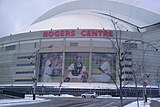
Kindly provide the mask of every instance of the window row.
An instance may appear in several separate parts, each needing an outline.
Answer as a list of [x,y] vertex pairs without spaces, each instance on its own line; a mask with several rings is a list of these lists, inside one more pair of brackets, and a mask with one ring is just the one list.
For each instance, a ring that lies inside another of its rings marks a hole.
[[19,59],[26,59],[31,58],[35,58],[35,56],[20,56],[16,58]]
[[0,45],[0,51],[10,51],[18,49],[30,49],[42,47],[46,47],[52,45],[54,46],[52,47],[63,47],[64,43],[67,43],[64,45],[67,46],[90,46],[92,42],[92,45],[95,47],[112,47],[112,43],[111,42],[104,39],[100,39],[100,40],[97,38],[93,38],[91,43],[90,41],[90,38],[68,38],[67,37],[66,42],[64,42],[64,39],[60,38],[62,39],[51,39],[35,40],[21,41],[13,43],[6,44]]
[[16,72],[16,74],[33,74],[35,72],[33,71],[20,71]]
[[34,66],[34,63],[28,63],[26,64],[18,64],[15,66]]
[[31,79],[15,79],[15,82],[30,82],[34,80]]

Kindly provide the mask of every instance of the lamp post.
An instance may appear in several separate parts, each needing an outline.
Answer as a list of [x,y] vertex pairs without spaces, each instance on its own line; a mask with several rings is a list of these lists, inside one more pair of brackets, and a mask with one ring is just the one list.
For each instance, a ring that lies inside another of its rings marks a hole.
[[128,42],[141,42],[143,45],[143,43],[149,45],[150,46],[157,51],[159,50],[156,48],[156,47],[149,43],[142,40],[128,40],[124,41],[127,43]]
[[149,78],[149,74],[147,73],[143,75],[145,76],[143,77],[144,81],[143,83],[144,89],[144,103],[148,102],[147,101],[147,94],[146,90],[147,82],[147,78]]
[[36,70],[34,70],[34,76],[32,77],[33,85],[33,100],[37,99],[36,98],[36,91],[37,81],[36,74]]
[[[35,67],[34,74],[32,78],[33,84],[33,100],[37,99],[36,98],[36,94],[37,80],[37,74],[38,70],[39,56],[39,51],[45,48],[52,48],[53,46],[54,45],[50,45],[46,47],[42,47],[37,50],[30,55],[28,59],[30,59],[35,53],[36,57],[35,62]],[[31,63],[32,63],[32,62],[31,61]]]

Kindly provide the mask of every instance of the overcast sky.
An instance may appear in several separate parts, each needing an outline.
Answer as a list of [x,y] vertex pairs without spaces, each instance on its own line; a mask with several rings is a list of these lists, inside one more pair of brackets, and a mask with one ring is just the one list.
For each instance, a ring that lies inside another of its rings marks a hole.
[[[8,36],[9,34],[13,34],[18,31],[22,30],[27,27],[35,20],[44,13],[46,12],[57,5],[70,0],[0,0],[0,37]],[[144,5],[148,7],[146,8],[150,10],[153,9],[159,14],[160,14],[160,0],[133,0],[135,1],[129,0],[120,0],[118,1],[127,2],[131,1],[136,4],[138,3],[136,2],[141,2],[142,7]]]
[[68,0],[0,0],[0,37],[3,37],[13,33],[22,29],[23,29],[28,26],[36,19],[41,15],[50,9],[56,6],[57,5],[62,3]]

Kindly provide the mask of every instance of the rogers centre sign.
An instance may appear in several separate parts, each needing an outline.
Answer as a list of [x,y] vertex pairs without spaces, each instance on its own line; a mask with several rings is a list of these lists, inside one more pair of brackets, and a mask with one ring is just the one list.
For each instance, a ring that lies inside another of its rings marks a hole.
[[82,30],[76,29],[78,30],[58,30],[44,31],[43,34],[43,38],[58,37],[74,37],[75,35],[75,37],[79,36],[84,37],[107,37],[112,36],[112,33],[114,33],[110,30]]

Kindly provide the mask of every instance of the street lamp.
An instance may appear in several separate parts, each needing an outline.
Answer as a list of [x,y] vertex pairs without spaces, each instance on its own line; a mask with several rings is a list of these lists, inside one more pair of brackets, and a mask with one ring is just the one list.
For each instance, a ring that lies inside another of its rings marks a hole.
[[146,90],[147,82],[147,77],[148,79],[150,75],[147,73],[146,74],[145,73],[143,77],[144,83],[143,81],[144,91],[144,103],[148,102],[147,101],[147,94]]
[[127,40],[124,42],[128,43],[126,42],[141,42],[143,44],[144,43],[150,46],[156,50],[157,52],[158,50],[156,47],[149,43],[142,40]]
[[[37,99],[36,98],[36,94],[37,80],[37,74],[38,70],[39,56],[39,51],[45,48],[52,48],[53,46],[54,45],[50,45],[46,47],[42,47],[37,50],[31,54],[28,58],[29,60],[35,53],[36,57],[35,62],[35,67],[34,74],[32,78],[33,84],[33,100]],[[32,62],[31,61],[31,63],[32,63]]]

